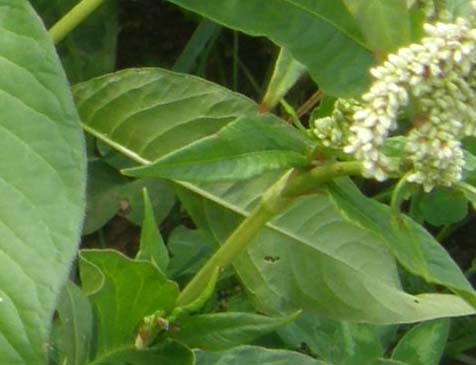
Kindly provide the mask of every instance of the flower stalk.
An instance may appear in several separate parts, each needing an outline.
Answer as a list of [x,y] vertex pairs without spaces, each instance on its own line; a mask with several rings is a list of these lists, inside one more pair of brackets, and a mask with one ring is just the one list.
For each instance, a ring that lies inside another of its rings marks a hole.
[[52,39],[54,44],[58,44],[60,42],[80,24],[92,14],[99,6],[103,4],[105,0],[82,0],[54,25],[49,31],[50,36]]

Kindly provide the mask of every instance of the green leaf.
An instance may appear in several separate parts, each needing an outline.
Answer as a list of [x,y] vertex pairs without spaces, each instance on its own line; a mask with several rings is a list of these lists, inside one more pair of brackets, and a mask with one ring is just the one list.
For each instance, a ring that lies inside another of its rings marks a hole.
[[377,359],[372,362],[372,365],[412,365],[407,363],[395,360],[389,359]]
[[211,134],[241,116],[256,114],[258,107],[254,102],[229,90],[202,79],[188,75],[179,74],[160,69],[130,69],[101,77],[76,85],[73,91],[85,130],[132,158],[140,161],[157,159],[166,154]]
[[474,209],[476,209],[476,187],[467,183],[459,183],[457,186],[460,191],[465,195],[466,199],[470,202]]
[[331,1],[285,0],[264,1],[258,0],[209,0],[205,1],[187,0],[168,0],[187,9],[198,13],[230,28],[235,29],[254,36],[266,36],[282,48],[287,48],[297,60],[306,66],[314,80],[325,93],[335,96],[348,96],[360,94],[368,85],[368,69],[375,62],[365,43],[355,20],[340,0]]
[[153,212],[157,222],[162,222],[170,212],[176,200],[174,192],[169,183],[155,179],[144,178],[134,180],[123,186],[118,193],[118,203],[121,207],[120,215],[126,218],[131,222],[137,225],[143,224],[145,207],[144,205],[143,190],[145,188],[149,191],[151,203],[153,207]]
[[[406,293],[401,289],[396,265],[393,258],[381,238],[342,217],[340,213],[325,194],[300,198],[291,208],[274,220],[251,241],[245,254],[234,260],[234,266],[243,282],[259,305],[258,309],[269,313],[302,308],[310,313],[335,319],[383,324],[411,322],[427,319],[475,313],[471,306],[454,295],[428,293],[414,296]],[[177,191],[182,202],[198,226],[209,231],[221,242],[225,240],[277,176],[269,175],[261,178],[233,184],[216,184],[203,187],[182,183],[183,188]]]
[[164,365],[195,365],[195,358],[193,352],[185,346],[175,341],[167,340],[153,347],[142,350],[137,350],[133,348],[124,348],[110,353],[102,359],[97,359],[87,364],[90,365],[120,365],[124,364],[145,365],[157,364]]
[[257,176],[267,171],[295,167],[303,167],[307,165],[306,151],[311,142],[296,130],[273,116],[243,117],[225,127],[215,134],[200,140],[161,158],[152,164],[147,166],[123,170],[126,175],[137,177],[160,177],[170,179],[199,182],[208,182],[238,180]]
[[445,349],[445,355],[454,356],[472,349],[476,348],[476,319],[473,315],[472,317],[467,317],[452,319],[451,324],[451,329],[450,334],[448,339],[448,343]]
[[171,253],[171,257],[169,265],[167,269],[167,275],[172,278],[190,277],[198,271],[219,245],[209,234],[201,230],[195,230],[189,229],[183,226],[177,226],[172,232],[169,237],[168,243],[168,247]]
[[178,323],[180,330],[171,336],[191,348],[197,348],[208,351],[220,351],[248,343],[261,336],[273,331],[282,326],[294,320],[300,313],[296,313],[288,316],[274,318],[250,313],[234,313],[219,313],[190,316],[179,321]]
[[403,267],[413,274],[420,276],[428,282],[445,286],[462,297],[476,307],[476,293],[458,266],[442,246],[422,227],[409,218],[402,215],[401,220],[396,220],[389,207],[365,197],[347,178],[332,184],[329,190],[334,203],[346,219],[368,230],[378,237],[389,249]]
[[[106,1],[86,20],[58,45],[58,51],[70,82],[74,84],[113,71],[116,63],[116,51],[118,28],[117,1]],[[30,0],[31,4],[35,7],[45,23],[47,28],[51,28],[56,22],[76,5],[81,0]]]
[[392,359],[408,363],[410,365],[439,365],[448,336],[449,328],[449,320],[444,319],[423,323],[418,325],[413,328],[402,338],[394,349],[392,355]]
[[92,309],[88,299],[74,283],[68,282],[62,291],[59,298],[57,310],[60,324],[58,329],[59,351],[61,360],[58,362],[63,365],[84,365],[88,360],[93,329],[93,320]]
[[357,20],[360,28],[366,39],[368,44],[378,59],[382,59],[386,54],[393,51],[410,42],[411,38],[411,30],[409,14],[406,1],[398,0],[375,0],[371,1],[365,0],[343,0],[344,3]]
[[96,352],[93,364],[106,364],[110,362],[119,364],[116,359],[121,359],[125,352],[135,351],[134,346],[137,328],[144,317],[158,310],[169,311],[173,309],[178,293],[178,288],[176,284],[166,279],[156,266],[149,262],[132,260],[113,250],[83,250],[80,255],[80,267],[81,281],[88,292],[95,311],[97,322],[97,333]]
[[144,208],[144,220],[142,226],[140,240],[140,247],[136,257],[136,259],[150,261],[156,265],[164,273],[170,260],[166,246],[158,229],[154,214],[152,204],[147,189],[143,188]]
[[267,110],[272,110],[288,92],[304,74],[306,72],[306,68],[300,63],[293,58],[289,51],[284,48],[282,48],[277,58],[273,73],[264,96],[261,103]]
[[290,364],[295,365],[330,365],[332,364],[317,360],[310,357],[296,352],[284,350],[275,350],[252,346],[239,346],[227,351],[221,352],[211,352],[209,353],[200,351],[196,352],[197,360],[196,365],[234,365],[249,364],[272,365]]
[[419,203],[420,203],[420,209],[426,221],[434,226],[440,226],[455,223],[465,218],[468,212],[468,201],[463,193],[457,190],[448,188],[439,187],[432,190],[429,194],[425,194]]
[[304,342],[311,353],[318,355],[318,357],[324,360],[341,365],[370,364],[374,359],[383,355],[389,343],[393,340],[393,336],[396,326],[374,326],[366,324],[358,324],[332,320],[324,318],[308,313],[303,313],[297,320],[283,328],[279,329],[279,334],[290,348],[299,348]]
[[64,73],[47,33],[29,3],[24,0],[2,0],[0,16],[0,67],[2,71],[0,79],[0,144],[2,148],[2,157],[0,165],[0,329],[0,363],[12,365],[44,364],[46,356],[44,344],[47,340],[52,316],[59,293],[65,282],[77,249],[84,208],[85,166],[84,144],[78,118]]

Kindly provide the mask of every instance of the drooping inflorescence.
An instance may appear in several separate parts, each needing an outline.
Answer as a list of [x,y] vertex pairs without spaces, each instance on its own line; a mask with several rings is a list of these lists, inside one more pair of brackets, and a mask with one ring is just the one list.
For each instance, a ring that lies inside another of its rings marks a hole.
[[[381,149],[391,133],[397,129],[397,118],[402,111],[412,109],[411,118],[412,127],[408,133],[403,160],[410,169],[407,175],[408,181],[421,184],[427,192],[437,185],[450,186],[461,179],[465,161],[461,144],[462,138],[476,135],[476,23],[473,19],[456,18],[453,22],[440,21],[424,25],[424,36],[419,44],[412,44],[389,55],[383,64],[370,70],[374,81],[369,91],[362,96],[362,104],[354,114],[344,151],[362,162],[365,176],[383,180],[394,172],[395,166]],[[316,120],[315,128],[321,123]]]

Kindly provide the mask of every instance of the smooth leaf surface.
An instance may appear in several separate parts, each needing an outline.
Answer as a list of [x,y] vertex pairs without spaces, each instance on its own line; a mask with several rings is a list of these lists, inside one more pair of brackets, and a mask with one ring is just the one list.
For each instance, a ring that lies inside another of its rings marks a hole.
[[295,352],[283,350],[273,350],[255,346],[240,346],[227,351],[221,352],[211,352],[209,353],[200,351],[196,352],[197,360],[196,365],[234,365],[249,364],[272,365],[286,365],[290,364],[297,365],[332,365],[322,361],[316,360],[308,356]]
[[51,319],[60,290],[65,282],[79,241],[84,205],[85,167],[84,144],[78,118],[64,73],[54,49],[41,22],[26,0],[1,0],[0,5],[0,69],[0,144],[2,148],[2,159],[0,165],[0,347],[0,364],[23,365],[42,364],[45,360],[44,343],[47,339]]
[[[461,299],[455,296],[442,294],[424,294],[416,296],[409,295],[401,289],[395,262],[381,239],[342,217],[325,194],[302,198],[284,213],[274,220],[251,241],[246,252],[235,260],[235,266],[241,279],[255,297],[258,307],[265,311],[289,311],[301,308],[315,314],[341,320],[369,322],[379,324],[410,322],[434,318],[474,313],[473,309]],[[223,184],[208,185],[202,188],[184,183],[185,188],[178,191],[180,198],[198,226],[211,232],[220,243],[224,241],[275,177],[269,176],[260,179],[231,185]]]
[[96,314],[97,328],[96,352],[93,364],[107,364],[115,359],[119,359],[125,353],[134,352],[134,343],[137,329],[142,319],[158,310],[170,311],[174,307],[176,298],[178,294],[178,288],[176,284],[166,279],[156,266],[149,262],[132,260],[114,250],[83,250],[80,255],[80,267],[81,281],[84,288],[88,293]]
[[81,290],[73,282],[68,282],[61,292],[58,303],[57,310],[60,323],[57,334],[59,343],[60,364],[69,365],[85,365],[88,359],[93,331],[93,315],[91,306],[89,300]]
[[[118,28],[118,7],[116,1],[106,1],[97,10],[76,29],[65,38],[58,46],[58,51],[69,80],[73,84],[113,71],[116,59],[116,51]],[[31,3],[39,13],[48,29],[52,27],[56,22],[77,4],[80,0],[30,0]]]
[[190,316],[179,321],[179,331],[172,335],[175,339],[191,348],[196,348],[208,351],[220,351],[248,343],[261,336],[273,331],[282,326],[294,320],[298,315],[297,313],[287,316],[274,318],[256,314],[248,313],[238,313],[228,312],[226,313],[218,313]]
[[394,349],[392,355],[392,359],[404,362],[410,365],[439,365],[443,354],[449,331],[449,320],[443,319],[419,324],[406,333]]
[[170,260],[166,246],[158,229],[156,219],[155,220],[152,204],[147,190],[145,187],[143,191],[144,203],[144,218],[141,231],[140,242],[140,247],[136,257],[136,259],[149,261],[155,264],[164,273]]
[[179,74],[156,68],[149,69],[130,69],[101,77],[74,86],[73,91],[85,130],[109,144],[113,141],[113,147],[138,160],[155,160],[166,154],[213,133],[240,116],[256,114],[258,106],[249,99],[210,82],[188,75]]
[[374,61],[355,20],[348,11],[341,0],[329,1],[294,0],[275,0],[271,1],[251,0],[209,0],[205,1],[187,0],[168,0],[171,2],[209,18],[223,25],[254,36],[266,36],[281,47],[288,49],[297,60],[306,66],[314,80],[325,93],[335,96],[344,96],[357,95],[367,87],[368,81],[368,69]]
[[396,220],[388,207],[364,196],[349,180],[345,179],[333,184],[329,190],[333,200],[337,207],[348,220],[355,223],[381,237],[382,242],[386,244],[401,264],[410,272],[423,278],[428,282],[443,285],[465,298],[469,302],[476,307],[476,293],[458,266],[442,246],[422,227],[410,219],[403,216],[401,220]]
[[267,171],[288,169],[295,167],[303,167],[309,165],[306,154],[307,150],[311,148],[311,142],[304,136],[293,128],[273,116],[243,117],[231,123],[216,133],[171,153],[147,166],[124,170],[125,174],[135,177],[158,177],[176,180],[199,182],[231,181],[245,179],[259,175]]
[[410,42],[411,38],[411,29],[408,10],[406,1],[398,0],[375,0],[371,1],[365,0],[343,0],[344,3],[357,20],[359,26],[367,41],[367,43],[374,53],[377,59],[381,59],[388,53]]

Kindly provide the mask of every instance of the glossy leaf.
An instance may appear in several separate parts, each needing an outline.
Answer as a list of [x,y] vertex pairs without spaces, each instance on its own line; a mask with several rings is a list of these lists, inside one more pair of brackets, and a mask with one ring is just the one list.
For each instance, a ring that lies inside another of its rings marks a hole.
[[184,147],[163,157],[147,166],[124,170],[125,174],[136,177],[160,177],[170,179],[198,182],[230,181],[245,179],[256,176],[268,171],[288,169],[294,167],[303,167],[308,165],[306,153],[312,143],[296,130],[273,116],[257,116],[255,117],[245,117],[231,123],[216,133]]
[[274,318],[250,313],[237,313],[230,312],[226,313],[216,313],[191,316],[183,319],[178,323],[179,329],[173,336],[177,340],[191,348],[197,348],[208,351],[220,351],[248,343],[259,337],[268,333],[296,319],[299,313],[283,317],[278,317]]
[[187,0],[168,0],[171,2],[209,18],[227,27],[255,36],[266,36],[281,47],[288,49],[297,60],[306,66],[311,75],[325,93],[337,96],[357,95],[367,87],[368,81],[368,69],[374,62],[370,52],[365,43],[355,20],[340,0],[333,1],[285,0],[264,1],[258,0],[209,0],[205,1]]
[[211,134],[241,116],[256,114],[258,107],[253,101],[205,80],[188,75],[179,74],[164,70],[151,68],[152,69],[130,69],[91,80],[75,86],[73,91],[85,130],[131,157],[141,160],[155,160],[166,154]]
[[[118,29],[118,7],[116,1],[106,1],[84,22],[63,40],[58,46],[58,51],[69,80],[74,84],[113,71],[115,66],[116,58],[116,49]],[[57,21],[74,7],[80,0],[62,0],[58,1],[44,0],[29,0],[36,9],[44,21],[47,28],[51,28]]]
[[410,272],[423,278],[428,282],[443,285],[447,287],[467,300],[476,308],[476,293],[459,268],[442,246],[422,227],[403,215],[401,221],[394,217],[388,207],[364,196],[349,180],[340,180],[340,182],[333,184],[330,190],[332,198],[337,207],[348,220],[372,232],[381,239],[381,243],[385,243],[401,264]]
[[371,1],[365,0],[343,0],[344,3],[357,20],[359,26],[367,41],[367,43],[378,59],[382,59],[386,54],[410,42],[411,38],[411,29],[408,10],[406,1],[398,0],[375,0]]
[[142,226],[140,240],[140,247],[136,257],[136,259],[149,261],[155,264],[164,273],[170,260],[166,246],[158,229],[156,220],[155,219],[152,204],[147,189],[143,188],[144,206],[144,220]]
[[93,304],[97,322],[97,337],[94,364],[106,364],[114,360],[121,359],[124,353],[135,352],[134,343],[137,329],[143,318],[159,310],[169,311],[174,307],[178,291],[176,284],[166,279],[156,266],[149,262],[132,260],[115,251],[109,250],[83,250],[80,256],[80,267],[81,281]]
[[287,364],[300,365],[332,365],[332,364],[320,361],[299,353],[285,350],[276,350],[253,346],[239,346],[227,351],[221,352],[211,352],[209,353],[200,351],[196,352],[197,360],[197,365],[234,365],[249,364],[272,365],[283,365]]
[[74,106],[66,79],[58,58],[43,25],[28,2],[24,0],[2,0],[0,16],[0,67],[2,71],[0,79],[0,144],[2,148],[2,158],[0,166],[0,345],[0,364],[19,365],[43,364],[46,356],[44,344],[47,340],[51,319],[59,293],[65,282],[77,249],[84,207],[85,169],[84,144],[77,113]]
[[60,364],[69,365],[83,365],[88,361],[93,331],[93,315],[91,306],[88,299],[74,283],[68,282],[61,293],[58,303],[57,311],[60,322],[57,335],[59,342]]
[[410,365],[439,365],[443,354],[449,331],[449,320],[445,319],[420,324],[411,329],[399,342],[392,352],[392,359],[404,362]]

